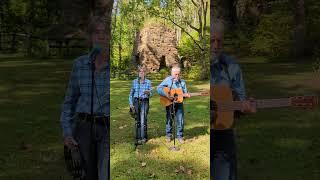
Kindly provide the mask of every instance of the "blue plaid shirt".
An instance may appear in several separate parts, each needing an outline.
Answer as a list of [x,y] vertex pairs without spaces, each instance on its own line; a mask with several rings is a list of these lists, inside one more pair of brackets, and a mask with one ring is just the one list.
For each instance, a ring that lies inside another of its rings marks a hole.
[[[75,124],[75,113],[91,113],[91,61],[88,55],[84,55],[77,58],[74,62],[68,85],[67,90],[64,101],[62,105],[62,110],[60,118],[64,137],[72,136],[72,130]],[[93,105],[93,110],[94,114],[99,115],[110,115],[110,89],[109,91],[110,83],[110,68],[108,64],[100,70],[95,72],[95,83]]]
[[186,82],[182,79],[181,79],[177,81],[173,82],[173,78],[174,77],[170,76],[166,78],[159,84],[159,85],[157,89],[158,94],[162,96],[166,96],[166,95],[163,90],[164,87],[168,87],[168,88],[172,87],[170,88],[175,89],[179,88],[182,89],[183,93],[188,93],[186,85]]
[[[147,79],[146,79],[141,83],[140,84],[138,78],[133,80],[129,96],[129,105],[133,105],[133,98],[148,98],[152,96],[153,95],[151,81]],[[145,94],[144,91],[145,91],[148,90],[150,91],[150,95]]]
[[246,99],[246,95],[243,77],[242,74],[239,64],[232,58],[223,54],[222,54],[219,59],[213,61],[211,65],[211,75],[210,84],[213,85],[223,84],[228,86],[234,91],[235,91],[240,100],[242,101]]

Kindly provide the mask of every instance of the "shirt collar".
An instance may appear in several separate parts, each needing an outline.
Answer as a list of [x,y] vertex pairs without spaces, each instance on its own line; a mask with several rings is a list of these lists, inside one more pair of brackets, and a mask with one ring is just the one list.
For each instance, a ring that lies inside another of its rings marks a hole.
[[[92,61],[92,59],[91,59],[89,54],[87,54],[87,57],[85,63],[86,61],[86,63],[91,65]],[[109,65],[109,64],[110,63],[106,62],[103,67],[102,69],[106,69]]]
[[225,56],[222,52],[219,57],[216,58],[211,60],[213,65],[218,64],[226,64],[225,57]]
[[[144,79],[142,83],[142,84],[146,83],[146,79]],[[137,79],[136,79],[138,83],[139,81],[138,77]]]

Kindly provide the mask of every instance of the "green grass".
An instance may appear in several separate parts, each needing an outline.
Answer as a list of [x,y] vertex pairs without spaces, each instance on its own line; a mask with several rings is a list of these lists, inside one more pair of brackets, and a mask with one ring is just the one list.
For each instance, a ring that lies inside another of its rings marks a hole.
[[[256,179],[263,180],[299,180],[303,179],[314,180],[320,179],[320,143],[319,139],[320,135],[320,115],[319,108],[312,110],[305,110],[290,108],[283,108],[281,109],[271,109],[259,110],[256,114],[247,116],[241,119],[237,124],[238,139],[239,171],[239,180],[252,180]],[[319,74],[313,73],[311,63],[270,62],[264,58],[243,58],[240,62],[242,66],[246,82],[248,96],[252,96],[256,98],[276,98],[308,94],[320,94],[320,83]]]
[[67,81],[71,68],[72,60],[55,59],[49,60],[40,60],[12,57],[10,58],[1,58],[0,61],[0,122],[0,130],[1,134],[0,139],[0,179],[29,180],[39,180],[48,179],[52,180],[63,179],[72,179],[66,174],[63,156],[63,151],[60,125],[59,121],[61,104],[63,100]]
[[[113,179],[205,179],[209,179],[209,120],[209,97],[194,97],[189,99],[184,103],[185,117],[185,130],[184,134],[186,139],[186,144],[182,144],[176,143],[181,150],[177,152],[167,150],[174,143],[167,143],[165,140],[165,108],[160,105],[159,97],[156,93],[151,99],[150,104],[150,109],[148,119],[148,135],[150,140],[144,146],[138,146],[136,150],[134,144],[135,140],[134,121],[128,114],[128,96],[130,89],[131,81],[111,81],[111,83],[111,177]],[[209,90],[209,82],[199,82],[187,81],[188,90],[191,92],[199,91],[203,89]],[[153,81],[152,84],[154,88],[161,82],[159,81]],[[147,163],[143,167],[142,163]]]
[[[71,68],[72,60],[58,59],[43,60],[1,56],[0,63],[0,170],[0,180],[27,180],[71,180],[65,169],[62,151],[61,130],[59,120],[61,104],[63,100],[66,86]],[[149,135],[151,140],[145,146],[139,146],[137,151],[134,150],[134,120],[128,115],[128,96],[131,81],[111,81],[111,111],[112,115],[111,128],[111,176],[115,179],[209,179],[209,172],[208,97],[196,97],[185,102],[185,134],[187,142],[179,146],[182,150],[178,152],[167,151],[171,144],[165,142],[164,135],[164,108],[160,107],[157,95],[152,99],[149,117]],[[302,110],[291,108],[260,110],[257,114],[247,116],[237,122],[239,166],[239,180],[302,180],[320,180],[320,117],[319,108],[312,110]],[[320,94],[319,74],[312,73],[311,63],[270,62],[267,58],[242,58],[241,63],[246,81],[248,95],[257,98],[273,98],[304,94]],[[208,88],[208,82],[187,81],[190,92]],[[185,168],[185,174],[179,167]],[[141,163],[147,163],[143,168]],[[155,81],[153,87],[159,83]]]

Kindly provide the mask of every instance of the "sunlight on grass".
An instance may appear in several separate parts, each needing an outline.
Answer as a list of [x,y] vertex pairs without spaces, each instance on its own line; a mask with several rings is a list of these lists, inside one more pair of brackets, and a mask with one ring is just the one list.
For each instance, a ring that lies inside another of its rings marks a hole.
[[[151,99],[148,120],[148,135],[150,140],[144,146],[138,146],[136,150],[134,148],[134,139],[135,135],[134,124],[134,120],[128,115],[128,96],[131,85],[131,81],[111,81],[111,118],[113,122],[111,126],[111,168],[111,177],[118,179],[143,179],[147,178],[166,179],[209,179],[209,137],[208,130],[209,124],[208,97],[196,97],[188,99],[184,104],[185,118],[185,133],[186,143],[181,145],[177,141],[177,146],[182,149],[177,152],[173,152],[168,149],[174,142],[168,143],[165,140],[165,108],[160,105],[159,101],[159,97],[156,92],[156,87],[154,90],[154,95]],[[208,82],[196,83],[190,82],[188,88],[188,90],[209,88]],[[155,80],[152,85],[155,87],[161,82]]]

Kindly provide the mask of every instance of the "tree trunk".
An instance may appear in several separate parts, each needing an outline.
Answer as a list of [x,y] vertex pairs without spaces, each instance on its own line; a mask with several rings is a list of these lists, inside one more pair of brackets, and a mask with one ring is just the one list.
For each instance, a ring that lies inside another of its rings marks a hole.
[[[119,57],[119,63],[118,61],[119,65],[118,64],[119,69],[121,69],[122,63],[122,24],[120,21],[119,39],[118,45]],[[121,22],[121,17],[120,20]]]
[[306,32],[305,25],[305,15],[304,0],[296,0],[295,5],[295,9],[294,13],[295,13],[294,19],[295,23],[294,36],[293,53],[296,58],[299,58],[303,56],[305,51],[305,36]]
[[[217,9],[214,15],[214,17],[223,19],[226,23],[227,27],[236,23],[237,19],[236,8],[234,5],[234,1],[236,0],[217,0]],[[211,3],[215,3],[213,2],[211,1]]]

